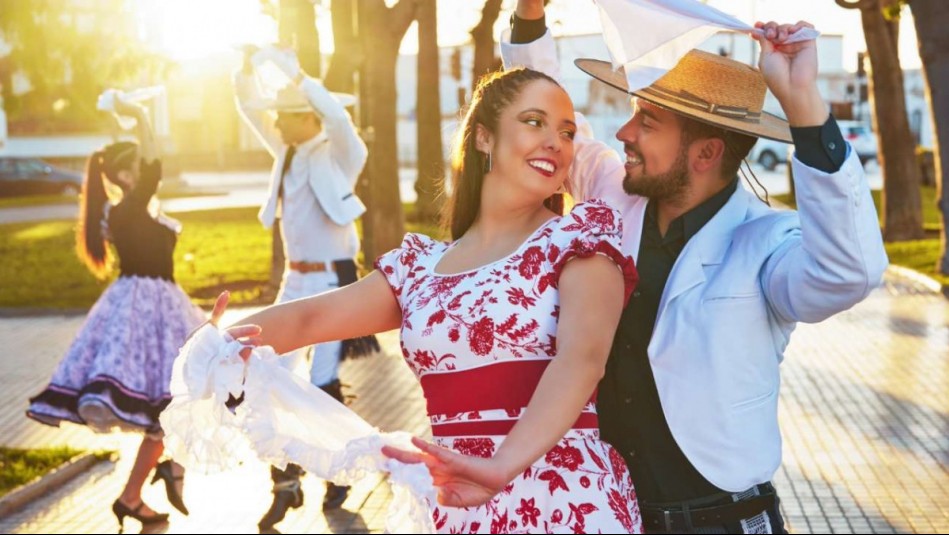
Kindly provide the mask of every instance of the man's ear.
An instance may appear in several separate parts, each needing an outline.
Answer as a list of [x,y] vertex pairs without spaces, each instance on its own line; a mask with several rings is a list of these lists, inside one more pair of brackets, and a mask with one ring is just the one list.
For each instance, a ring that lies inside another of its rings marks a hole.
[[720,166],[722,162],[726,148],[724,140],[717,138],[709,138],[695,141],[693,147],[695,156],[692,160],[692,164],[696,172],[705,173]]
[[485,154],[490,153],[494,144],[493,139],[493,135],[486,127],[479,123],[475,124],[475,146],[477,150]]

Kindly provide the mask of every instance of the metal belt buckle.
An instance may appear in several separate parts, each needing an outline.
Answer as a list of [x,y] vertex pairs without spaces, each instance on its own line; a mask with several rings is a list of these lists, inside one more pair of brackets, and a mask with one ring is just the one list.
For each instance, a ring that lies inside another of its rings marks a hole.
[[667,509],[663,509],[663,513],[664,531],[667,533],[673,533],[672,527],[671,512]]

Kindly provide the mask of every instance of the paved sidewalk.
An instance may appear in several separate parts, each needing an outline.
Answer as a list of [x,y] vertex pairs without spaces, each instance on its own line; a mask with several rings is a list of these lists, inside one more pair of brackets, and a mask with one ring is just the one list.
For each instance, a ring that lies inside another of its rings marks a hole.
[[[794,335],[783,368],[781,422],[785,440],[784,464],[775,481],[791,531],[801,533],[937,533],[949,530],[949,301],[922,287],[888,275],[886,286],[874,292],[864,303],[821,324],[801,326]],[[109,533],[117,527],[109,509],[127,476],[139,439],[133,435],[97,436],[76,425],[57,430],[36,424],[23,416],[27,398],[41,389],[82,321],[82,317],[0,318],[0,396],[0,441],[1,445],[25,447],[69,444],[75,447],[118,449],[122,455],[117,464],[102,463],[59,490],[0,521],[0,533]],[[184,496],[193,514],[185,518],[170,509],[160,485],[145,487],[145,500],[159,510],[173,512],[167,532],[192,533],[253,533],[270,500],[268,470],[263,466],[246,466],[232,473],[218,476],[189,475]],[[354,408],[381,429],[428,433],[420,391],[401,359],[395,332],[383,336],[386,356],[346,363],[342,375],[357,395]],[[306,506],[291,512],[280,526],[285,532],[381,532],[389,494],[378,478],[357,485],[343,509],[325,516],[318,510],[323,488],[317,479],[305,477]],[[139,527],[129,520],[129,530]]]

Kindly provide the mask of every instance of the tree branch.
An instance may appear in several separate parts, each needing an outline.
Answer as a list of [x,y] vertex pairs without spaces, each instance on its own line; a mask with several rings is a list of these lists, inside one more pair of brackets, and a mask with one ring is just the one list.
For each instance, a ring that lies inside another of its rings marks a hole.
[[415,19],[418,0],[400,0],[397,4],[388,9],[388,17],[391,22],[390,29],[392,35],[397,38],[400,42],[411,24]]

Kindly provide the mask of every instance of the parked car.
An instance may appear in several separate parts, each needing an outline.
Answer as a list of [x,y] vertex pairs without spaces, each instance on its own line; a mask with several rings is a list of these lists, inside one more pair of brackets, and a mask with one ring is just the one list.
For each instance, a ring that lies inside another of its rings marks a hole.
[[81,191],[83,175],[73,171],[52,166],[36,158],[10,157],[0,157],[0,197],[46,194],[77,194]]
[[756,162],[768,171],[772,171],[780,164],[787,163],[789,150],[788,151],[789,144],[764,138],[759,138],[749,154],[748,160],[752,162]]
[[[850,144],[860,160],[861,164],[865,165],[868,161],[877,159],[877,140],[869,125],[855,121],[837,121],[843,136]],[[787,163],[794,146],[777,141],[761,138],[756,143],[748,157],[749,161],[756,162],[768,171],[773,171],[777,165]]]
[[865,165],[868,161],[877,159],[878,146],[876,137],[869,125],[855,121],[838,121],[842,133],[845,139],[849,142],[860,159],[861,163]]

